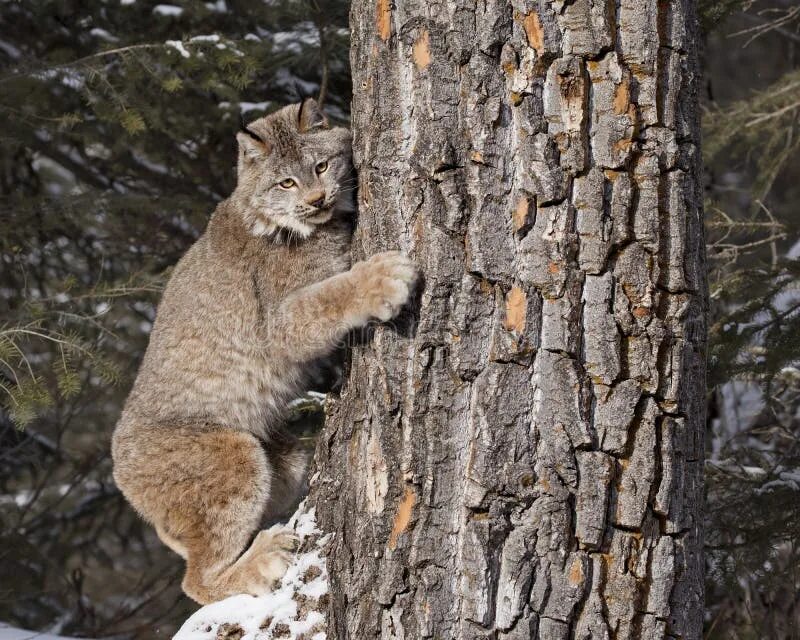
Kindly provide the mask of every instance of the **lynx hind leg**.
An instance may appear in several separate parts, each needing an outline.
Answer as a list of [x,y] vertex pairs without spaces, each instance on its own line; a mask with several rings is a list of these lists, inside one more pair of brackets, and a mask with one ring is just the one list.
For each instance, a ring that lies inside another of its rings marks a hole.
[[[161,540],[186,559],[187,567],[183,583],[184,592],[203,605],[241,592],[256,595],[265,593],[288,565],[288,550],[294,544],[289,535],[256,536],[270,495],[272,469],[260,442],[250,434],[217,427],[180,428],[139,431],[118,469],[117,476],[130,500],[154,525]],[[254,537],[261,542],[251,550],[247,546]]]

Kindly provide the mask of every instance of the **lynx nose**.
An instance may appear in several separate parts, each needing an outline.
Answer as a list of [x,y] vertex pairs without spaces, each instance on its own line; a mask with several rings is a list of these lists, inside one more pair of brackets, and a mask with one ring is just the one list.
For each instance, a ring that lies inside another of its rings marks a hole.
[[320,191],[315,191],[306,195],[304,199],[305,203],[316,208],[321,207],[325,200],[325,196],[324,192]]

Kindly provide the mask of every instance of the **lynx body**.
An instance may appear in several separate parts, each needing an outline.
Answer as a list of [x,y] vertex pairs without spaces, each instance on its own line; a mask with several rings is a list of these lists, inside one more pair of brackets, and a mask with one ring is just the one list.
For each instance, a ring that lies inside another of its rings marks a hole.
[[238,184],[230,198],[219,205],[203,235],[177,264],[162,298],[146,355],[113,436],[114,477],[119,487],[138,512],[153,525],[162,541],[186,559],[185,592],[201,604],[239,593],[264,595],[286,570],[295,541],[291,533],[281,528],[261,529],[262,523],[291,504],[303,482],[305,462],[279,430],[288,401],[304,391],[315,363],[328,356],[350,331],[374,319],[388,321],[406,301],[416,273],[409,259],[396,252],[383,253],[350,267],[350,215],[353,209],[350,137],[346,129],[330,128],[314,101],[308,100],[256,121],[239,135]]

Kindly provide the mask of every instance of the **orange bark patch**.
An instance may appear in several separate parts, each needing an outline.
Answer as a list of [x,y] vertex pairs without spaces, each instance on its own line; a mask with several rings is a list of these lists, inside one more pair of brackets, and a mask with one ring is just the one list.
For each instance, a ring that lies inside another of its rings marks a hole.
[[633,315],[638,318],[642,318],[647,317],[650,313],[650,308],[643,306],[637,306],[633,308]]
[[521,288],[514,286],[509,292],[506,298],[506,316],[504,322],[504,326],[507,330],[522,333],[525,327],[527,298],[524,292]]
[[628,152],[634,142],[630,139],[623,139],[614,143],[613,148],[617,151],[624,152]]
[[628,109],[630,98],[630,90],[628,78],[624,77],[623,78],[620,84],[616,86],[613,102],[613,107],[615,114],[620,115],[624,114]]
[[584,577],[582,564],[579,558],[575,558],[570,569],[568,577],[569,582],[573,585],[578,585],[583,583]]
[[414,43],[412,47],[412,56],[416,65],[419,70],[423,70],[431,63],[430,46],[430,38],[428,30],[423,30],[419,38]]
[[396,548],[398,537],[407,529],[416,499],[416,494],[412,488],[407,487],[403,497],[400,502],[395,516],[392,530],[389,537],[388,546],[391,551]]
[[524,227],[527,221],[529,206],[529,199],[523,196],[518,201],[513,211],[512,217],[513,227],[514,231],[518,231]]
[[387,41],[391,34],[391,9],[390,0],[378,0],[377,4],[376,19],[376,25],[378,34],[382,40]]
[[557,274],[560,270],[560,266],[558,263],[554,262],[550,262],[548,266],[548,272],[551,274]]
[[523,17],[523,26],[528,40],[529,46],[536,50],[537,54],[541,54],[544,47],[544,33],[538,14],[535,12],[531,12]]
[[470,159],[474,162],[480,164],[484,164],[484,158],[482,152],[475,150],[473,150],[470,154]]

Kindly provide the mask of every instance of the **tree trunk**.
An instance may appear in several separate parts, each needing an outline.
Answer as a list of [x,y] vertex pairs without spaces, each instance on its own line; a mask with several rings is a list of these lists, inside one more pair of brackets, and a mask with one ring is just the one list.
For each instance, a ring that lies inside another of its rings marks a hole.
[[415,258],[425,277],[411,320],[375,329],[372,340],[354,350],[348,379],[339,399],[332,402],[317,453],[313,498],[322,530],[336,533],[328,562],[331,579],[329,637],[342,639],[591,638],[701,638],[703,579],[701,516],[705,387],[704,356],[706,295],[700,180],[695,9],[692,0],[545,1],[503,0],[354,0],[352,10],[353,126],[360,212],[353,259],[398,247]]

